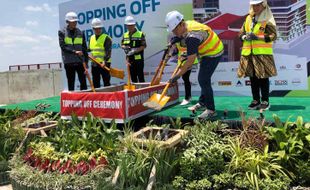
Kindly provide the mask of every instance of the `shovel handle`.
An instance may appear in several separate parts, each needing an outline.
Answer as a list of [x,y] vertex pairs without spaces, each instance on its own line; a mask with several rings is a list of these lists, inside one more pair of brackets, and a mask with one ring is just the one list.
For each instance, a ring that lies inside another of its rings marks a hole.
[[[160,63],[157,68],[155,72],[155,74],[152,79],[151,82],[150,86],[156,85],[158,80],[155,79],[159,78],[159,82],[160,82],[162,75],[163,71],[167,61],[170,59],[170,55],[168,54],[172,46],[168,46],[165,50],[162,58]],[[157,77],[158,75],[159,73],[159,77]]]
[[[95,92],[95,89],[92,81],[88,72],[87,73],[86,75],[91,87],[92,91]],[[83,62],[83,66],[85,71],[87,70],[86,64],[87,63]]]
[[[170,82],[168,82],[165,87],[161,95],[159,100],[161,100],[165,95],[170,85]],[[172,75],[173,78],[177,72],[181,66],[182,65],[177,65],[177,66]]]
[[98,64],[101,68],[105,69],[110,72],[110,68],[109,68],[106,66],[98,62],[93,56],[89,55],[88,56],[94,63]]
[[127,72],[128,73],[127,84],[129,86],[131,86],[131,79],[130,68],[127,58],[126,58]]

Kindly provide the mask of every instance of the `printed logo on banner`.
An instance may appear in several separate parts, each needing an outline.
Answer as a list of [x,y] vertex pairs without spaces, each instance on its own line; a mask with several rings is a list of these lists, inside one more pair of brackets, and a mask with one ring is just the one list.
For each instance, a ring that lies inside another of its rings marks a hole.
[[286,80],[275,80],[275,85],[278,86],[283,86],[288,85],[288,81]]
[[233,72],[237,72],[238,68],[232,68],[231,71]]
[[241,81],[240,80],[236,83],[236,87],[242,87],[243,85]]
[[295,70],[302,70],[302,68],[301,64],[296,64],[295,66]]
[[215,72],[226,72],[226,69],[217,69],[219,70],[215,70]]
[[250,86],[251,84],[250,80],[246,80],[245,83],[246,86]]
[[286,70],[287,69],[285,65],[282,65],[278,68],[281,70]]
[[301,80],[297,78],[296,78],[292,80],[292,84],[297,86],[301,84]]
[[220,86],[231,86],[232,85],[232,81],[219,81],[218,84]]

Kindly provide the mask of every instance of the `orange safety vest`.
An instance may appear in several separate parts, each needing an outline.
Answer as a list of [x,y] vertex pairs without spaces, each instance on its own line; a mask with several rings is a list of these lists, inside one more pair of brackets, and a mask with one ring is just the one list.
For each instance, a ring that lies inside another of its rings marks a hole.
[[196,21],[186,21],[188,31],[190,32],[199,31],[204,31],[208,33],[208,37],[200,44],[198,48],[198,52],[200,57],[207,56],[214,56],[222,52],[224,48],[224,47],[222,42],[214,31],[208,26],[204,24],[202,24]]
[[[243,44],[241,55],[246,56],[250,55],[251,53],[254,55],[272,55],[273,53],[273,48],[272,50],[273,42],[266,42],[263,40],[255,40],[249,41],[245,40],[244,39]],[[247,33],[253,32],[255,35],[261,38],[265,37],[264,36],[265,30],[267,23],[266,21],[257,23],[253,28],[251,28],[252,24],[252,18],[249,14],[247,17],[244,26],[246,34]]]

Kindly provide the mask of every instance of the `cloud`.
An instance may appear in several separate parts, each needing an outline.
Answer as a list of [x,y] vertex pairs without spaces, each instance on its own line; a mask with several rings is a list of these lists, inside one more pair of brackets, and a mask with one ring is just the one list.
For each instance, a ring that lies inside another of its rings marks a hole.
[[36,21],[26,21],[26,26],[38,26],[39,23]]
[[1,42],[0,46],[7,47],[22,46],[26,44],[27,45],[43,43],[56,41],[58,39],[54,39],[50,36],[39,34],[34,34],[29,30],[25,28],[16,27],[12,26],[0,26],[0,36]]
[[33,12],[41,12],[45,11],[50,12],[52,11],[51,6],[50,8],[49,4],[45,3],[40,6],[37,6],[29,5],[24,8],[26,11]]

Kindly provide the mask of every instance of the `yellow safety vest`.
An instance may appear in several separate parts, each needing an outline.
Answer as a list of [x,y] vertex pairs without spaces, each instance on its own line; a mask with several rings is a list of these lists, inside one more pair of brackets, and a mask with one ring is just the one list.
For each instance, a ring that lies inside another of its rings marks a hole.
[[208,37],[200,44],[198,48],[198,52],[200,57],[207,56],[213,56],[218,54],[222,52],[224,48],[223,44],[215,32],[208,26],[204,24],[199,23],[196,21],[186,21],[188,31],[190,32],[195,31],[204,31],[208,33]]
[[[185,62],[182,63],[181,60],[181,56],[182,54],[186,54],[187,50],[187,49],[186,47],[182,47],[179,41],[177,44],[176,42],[176,47],[178,50],[178,65],[184,65]],[[198,62],[197,56],[194,62],[194,65],[199,63]]]
[[[273,42],[266,42],[263,40],[256,40],[248,41],[244,40],[241,54],[244,56],[247,56],[251,54],[251,53],[254,55],[272,55],[273,53],[272,45],[273,47]],[[249,14],[247,17],[244,26],[246,34],[247,33],[253,32],[256,36],[263,38],[267,22],[266,21],[262,22],[258,22],[254,27],[255,28],[251,28],[252,24],[252,18]]]
[[[89,47],[91,51],[92,56],[99,62],[103,62],[104,60],[105,54],[105,50],[104,46],[105,40],[108,36],[107,34],[101,34],[97,40],[95,35],[92,35],[90,39],[90,47]],[[111,57],[110,59],[106,62],[111,62]]]

